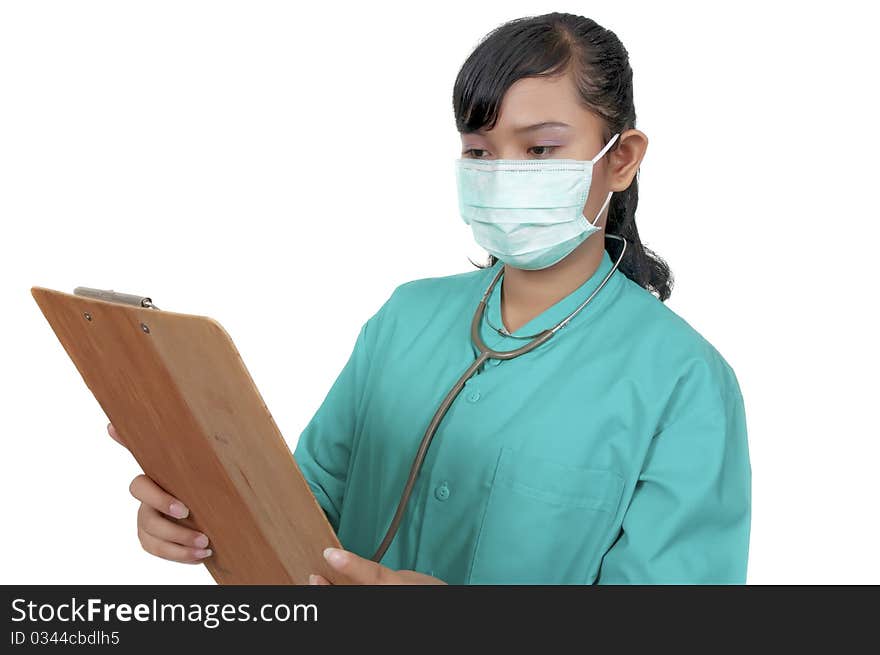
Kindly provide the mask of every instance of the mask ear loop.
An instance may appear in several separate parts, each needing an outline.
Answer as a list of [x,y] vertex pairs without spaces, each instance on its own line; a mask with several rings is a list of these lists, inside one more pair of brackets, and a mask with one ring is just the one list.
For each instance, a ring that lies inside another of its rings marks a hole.
[[607,143],[594,158],[590,160],[592,164],[599,160],[608,150],[612,146],[619,136],[619,133],[616,133]]
[[613,191],[609,191],[609,192],[602,206],[593,221],[590,221],[591,224],[598,229],[602,228],[596,224],[598,222],[599,218],[606,207],[609,204]]
[[[608,150],[612,146],[619,136],[619,132],[613,136],[597,155],[591,160],[591,164],[595,164]],[[613,191],[610,190],[602,206],[594,219],[589,223],[594,226],[600,229],[602,228],[600,226],[596,225],[602,213],[610,201]]]

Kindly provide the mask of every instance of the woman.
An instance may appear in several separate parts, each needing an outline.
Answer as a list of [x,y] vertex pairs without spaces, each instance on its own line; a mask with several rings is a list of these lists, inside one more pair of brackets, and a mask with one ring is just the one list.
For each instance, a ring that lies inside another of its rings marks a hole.
[[[635,221],[638,169],[647,148],[647,137],[635,127],[631,70],[626,50],[614,34],[586,18],[556,13],[511,21],[490,33],[464,63],[453,88],[454,111],[463,151],[456,165],[460,211],[479,245],[491,253],[487,266],[463,273],[402,283],[361,329],[350,358],[297,443],[294,456],[346,550],[327,549],[327,561],[351,578],[367,584],[486,583],[745,583],[750,529],[751,477],[744,408],[736,375],[717,350],[664,303],[672,291],[669,267],[641,243]],[[173,521],[187,510],[146,477],[138,475],[130,489],[141,502],[138,533],[147,552],[178,561],[198,562],[209,551],[205,537]],[[489,359],[475,370],[446,412],[420,466],[398,525],[391,522],[423,433],[450,387],[481,353],[471,338],[471,317],[488,289],[485,312],[476,329],[489,348],[510,352],[563,321],[565,327],[534,349],[511,359]],[[312,584],[330,584],[315,574]]]

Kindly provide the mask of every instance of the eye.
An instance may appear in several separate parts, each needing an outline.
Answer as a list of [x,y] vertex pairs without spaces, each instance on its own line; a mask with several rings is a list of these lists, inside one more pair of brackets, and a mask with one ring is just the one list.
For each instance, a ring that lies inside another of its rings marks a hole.
[[472,153],[483,153],[487,152],[483,149],[470,148],[464,151],[462,156],[470,156],[473,158],[482,158],[479,156]]
[[542,148],[545,152],[538,153],[534,153],[538,156],[549,155],[551,150],[556,151],[554,150],[560,146],[541,145],[543,146],[535,146],[528,149],[531,151],[536,149],[541,150]]

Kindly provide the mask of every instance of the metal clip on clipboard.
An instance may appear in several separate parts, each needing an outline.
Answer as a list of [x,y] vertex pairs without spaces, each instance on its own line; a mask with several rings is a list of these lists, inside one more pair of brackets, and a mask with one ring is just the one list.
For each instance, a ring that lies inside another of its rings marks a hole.
[[132,305],[159,310],[157,306],[153,304],[151,298],[139,295],[122,293],[111,290],[105,290],[86,287],[75,287],[74,294],[106,301]]

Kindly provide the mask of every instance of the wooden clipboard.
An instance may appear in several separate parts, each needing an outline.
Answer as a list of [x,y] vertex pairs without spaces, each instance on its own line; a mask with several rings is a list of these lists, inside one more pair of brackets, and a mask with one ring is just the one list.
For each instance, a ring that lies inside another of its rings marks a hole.
[[352,584],[325,561],[321,553],[326,546],[341,547],[329,521],[304,478],[227,331],[213,318],[159,310],[150,298],[77,286],[73,294],[36,286],[30,292],[83,379],[147,476],[187,505],[191,514],[178,522],[207,534],[213,553],[204,562],[217,584],[308,584],[308,575],[316,572],[336,584]]

